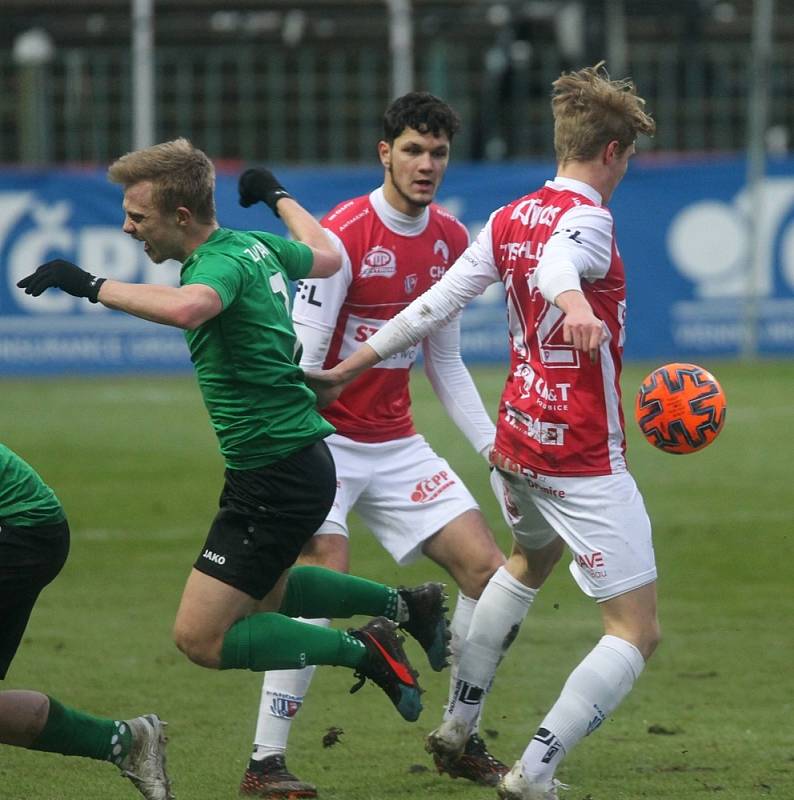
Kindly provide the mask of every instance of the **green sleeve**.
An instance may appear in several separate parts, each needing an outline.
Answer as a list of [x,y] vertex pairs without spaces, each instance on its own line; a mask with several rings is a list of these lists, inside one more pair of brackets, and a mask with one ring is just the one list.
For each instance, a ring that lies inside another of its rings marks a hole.
[[313,266],[314,257],[311,248],[303,243],[287,239],[279,236],[264,234],[264,241],[277,256],[280,262],[284,267],[289,280],[299,280],[308,276]]
[[224,309],[228,307],[242,292],[245,282],[245,270],[233,259],[216,253],[212,253],[201,257],[192,267],[188,276],[183,278],[183,285],[198,284],[206,285],[214,289],[220,297]]

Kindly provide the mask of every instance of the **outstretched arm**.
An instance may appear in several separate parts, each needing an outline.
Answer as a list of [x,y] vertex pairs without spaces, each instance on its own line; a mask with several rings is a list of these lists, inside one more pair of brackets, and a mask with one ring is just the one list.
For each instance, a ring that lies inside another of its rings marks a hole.
[[318,405],[322,408],[335,401],[347,385],[362,373],[384,359],[369,345],[365,343],[357,350],[330,370],[306,373],[306,384],[316,393],[318,400]]
[[198,284],[183,286],[179,288],[152,284],[134,284],[96,277],[68,261],[58,259],[39,266],[35,272],[20,280],[16,286],[24,289],[27,294],[37,297],[50,288],[58,288],[76,297],[83,297],[140,318],[184,329],[194,329],[222,311],[222,302],[216,291],[209,286]]
[[293,198],[270,171],[262,167],[248,169],[240,175],[238,185],[240,206],[248,207],[259,201],[264,202],[276,216],[280,217],[294,239],[307,245],[312,249],[314,257],[313,267],[308,277],[315,278],[328,277],[338,271],[341,265],[341,256],[317,220]]
[[335,400],[347,384],[363,372],[381,361],[418,343],[443,326],[471,300],[499,278],[489,258],[479,257],[477,240],[452,266],[439,281],[392,319],[357,350],[330,370],[307,373],[307,382],[316,393],[321,407]]

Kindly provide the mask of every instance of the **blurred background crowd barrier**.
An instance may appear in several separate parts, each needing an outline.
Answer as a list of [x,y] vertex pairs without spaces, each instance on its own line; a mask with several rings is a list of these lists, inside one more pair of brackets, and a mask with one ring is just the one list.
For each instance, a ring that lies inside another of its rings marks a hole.
[[[554,172],[549,87],[561,71],[605,61],[614,77],[632,76],[659,126],[656,137],[638,142],[639,154],[611,204],[630,281],[628,357],[637,358],[794,353],[794,163],[788,151],[794,122],[794,0],[318,0],[299,2],[248,0],[2,0],[0,18],[0,374],[181,368],[188,365],[181,335],[52,293],[34,304],[13,286],[17,279],[48,258],[67,257],[94,272],[130,280],[178,281],[178,265],[149,265],[138,244],[121,233],[121,192],[103,179],[107,163],[132,148],[187,135],[219,164],[219,217],[223,225],[283,231],[277,219],[236,206],[235,177],[244,162],[267,163],[312,212],[322,214],[344,198],[371,190],[382,178],[375,154],[383,109],[393,97],[411,89],[427,89],[449,100],[464,120],[440,199],[476,233],[495,207],[533,188]],[[504,310],[496,290],[464,313],[464,356],[477,362],[505,359]]]
[[[655,152],[742,150],[746,145],[752,68],[754,0],[314,0],[189,0],[2,0],[0,39],[0,163],[106,162],[134,147],[132,130],[151,113],[154,139],[161,141],[183,135],[199,141],[212,157],[279,162],[370,162],[382,111],[391,98],[414,87],[440,94],[458,109],[465,123],[456,146],[456,157],[483,160],[552,156],[548,88],[561,71],[604,60],[615,77],[631,74],[658,120],[658,136],[642,146]],[[773,102],[766,132],[772,151],[786,151],[794,116],[794,2],[777,0],[769,79]],[[136,91],[150,70],[152,88],[144,87],[146,108],[135,107]]]

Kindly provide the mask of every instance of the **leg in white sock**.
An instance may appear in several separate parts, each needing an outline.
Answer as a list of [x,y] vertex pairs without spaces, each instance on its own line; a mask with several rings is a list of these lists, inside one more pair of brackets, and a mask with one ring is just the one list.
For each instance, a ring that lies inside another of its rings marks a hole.
[[573,671],[566,682],[558,699],[543,721],[534,737],[524,752],[521,759],[523,773],[528,781],[542,782],[551,779],[561,760],[580,740],[598,728],[626,696],[641,673],[645,663],[643,656],[633,644],[615,636],[606,635]]
[[455,718],[465,723],[470,731],[479,714],[484,693],[490,688],[497,667],[516,635],[538,591],[529,588],[512,576],[505,567],[500,567],[492,577],[476,605],[467,637],[462,649],[455,689],[445,715],[445,720]]
[[[264,676],[252,756],[252,760],[259,761],[273,754],[285,754],[289,734],[294,717],[300,709],[314,674],[315,666],[310,666],[300,669],[267,671]],[[301,619],[301,621],[323,627],[330,627],[330,619]]]
[[450,624],[451,639],[450,644],[451,652],[450,681],[447,707],[451,704],[457,679],[461,650],[468,634],[472,617],[477,601],[459,591],[455,609]]

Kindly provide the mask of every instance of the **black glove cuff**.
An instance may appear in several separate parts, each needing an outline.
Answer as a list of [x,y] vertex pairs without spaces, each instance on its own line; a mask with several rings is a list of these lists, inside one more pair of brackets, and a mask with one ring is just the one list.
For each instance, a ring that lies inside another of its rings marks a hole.
[[277,204],[280,199],[288,198],[292,198],[292,196],[285,188],[278,188],[269,193],[265,201],[272,211],[277,217],[280,217],[277,208]]
[[104,278],[98,278],[92,275],[89,275],[89,281],[87,286],[85,295],[90,302],[94,303],[98,303],[98,294],[102,284],[107,280]]

